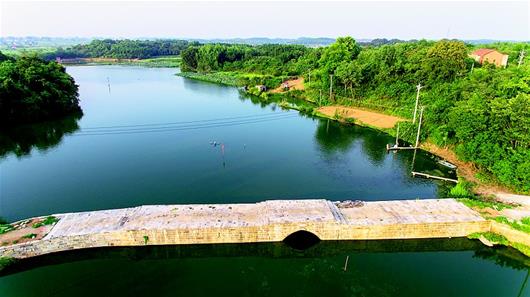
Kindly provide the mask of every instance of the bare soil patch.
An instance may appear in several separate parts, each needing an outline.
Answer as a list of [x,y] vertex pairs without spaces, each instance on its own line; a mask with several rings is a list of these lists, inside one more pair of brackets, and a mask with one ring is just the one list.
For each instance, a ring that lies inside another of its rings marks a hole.
[[361,123],[378,128],[393,128],[397,122],[406,121],[406,120],[398,117],[365,110],[357,108],[350,107],[334,106],[323,106],[325,107],[320,107],[317,111],[330,117],[334,117],[337,113],[341,119],[351,118]]
[[33,225],[40,222],[44,219],[42,218],[35,218],[22,221],[12,224],[16,229],[0,235],[0,246],[22,243],[41,239],[45,236],[50,232],[54,225],[44,225],[34,229]]
[[281,93],[287,91],[286,89],[290,90],[288,91],[295,90],[304,90],[304,79],[300,77],[300,78],[285,81],[278,87],[270,91],[272,93]]

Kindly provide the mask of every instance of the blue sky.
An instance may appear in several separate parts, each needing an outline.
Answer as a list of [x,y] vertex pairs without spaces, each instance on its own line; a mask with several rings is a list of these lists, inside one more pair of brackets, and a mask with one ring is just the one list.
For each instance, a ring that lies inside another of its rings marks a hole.
[[0,6],[0,36],[125,37],[219,38],[250,37],[279,37],[290,38],[303,36],[316,37],[332,37],[348,35],[358,38],[438,39],[443,38],[476,39],[530,40],[529,1],[472,1],[468,2],[454,1],[420,1],[406,2],[400,1],[380,2],[352,1],[330,2],[308,1],[282,2],[278,1],[266,2],[253,1],[241,2],[216,1],[212,2],[132,2],[128,1],[112,2],[95,1],[91,2],[62,1],[58,2],[47,2],[1,1]]

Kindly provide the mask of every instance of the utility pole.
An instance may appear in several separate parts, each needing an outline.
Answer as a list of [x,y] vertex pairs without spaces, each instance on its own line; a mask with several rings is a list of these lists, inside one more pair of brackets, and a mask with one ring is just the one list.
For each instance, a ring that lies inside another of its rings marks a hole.
[[473,71],[475,62],[473,61],[470,73],[474,72]]
[[332,93],[333,79],[333,75],[330,75],[330,89],[329,93],[330,91],[329,97],[331,101],[332,98]]
[[421,127],[422,117],[424,109],[424,106],[422,106],[420,113],[420,117],[419,119],[417,135],[415,148],[418,148],[420,135]]
[[417,111],[419,100],[419,96],[420,90],[423,86],[422,87],[420,82],[416,87],[417,89],[417,93],[415,107],[414,112],[413,123],[415,123],[416,119]]
[[523,61],[525,53],[526,53],[524,49],[523,49],[520,51],[518,63],[518,67],[520,67]]
[[319,108],[321,106],[322,96],[322,90],[320,90],[319,103]]

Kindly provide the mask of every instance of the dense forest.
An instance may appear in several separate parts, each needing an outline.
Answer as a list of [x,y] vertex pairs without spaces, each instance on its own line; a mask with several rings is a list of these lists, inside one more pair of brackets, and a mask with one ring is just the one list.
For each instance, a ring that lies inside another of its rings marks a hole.
[[65,72],[65,68],[56,62],[47,62],[35,56],[26,56],[18,58],[11,58],[4,55],[0,52],[0,124],[4,127],[20,124],[54,119],[69,114],[79,114],[81,111],[78,98],[78,87],[71,76]]
[[153,57],[173,55],[179,55],[181,51],[190,45],[187,41],[181,40],[118,40],[107,39],[103,40],[94,40],[87,44],[79,44],[65,49],[59,48],[55,51],[44,54],[42,57],[47,60],[51,60],[57,57],[64,58],[107,58],[130,59],[144,59]]
[[[519,52],[523,49],[530,50],[529,43],[498,43],[481,47],[493,48],[509,55],[508,68],[503,68],[488,64],[480,65],[467,56],[476,46],[455,40],[400,42],[393,42],[380,46],[361,46],[352,37],[342,37],[328,47],[312,48],[288,45],[272,45],[256,46],[211,44],[199,46],[191,46],[182,52],[182,71],[203,73],[220,72],[242,72],[256,76],[259,83],[278,86],[280,80],[292,76],[301,76],[306,79],[304,98],[323,105],[335,104],[361,106],[411,118],[416,96],[416,85],[422,83],[420,105],[425,106],[424,123],[422,138],[440,146],[451,146],[462,159],[472,161],[486,173],[483,178],[494,177],[502,183],[523,192],[530,192],[530,62],[525,61],[518,67]],[[402,127],[404,139],[411,140],[413,136],[412,127]],[[242,79],[241,84],[250,83]]]

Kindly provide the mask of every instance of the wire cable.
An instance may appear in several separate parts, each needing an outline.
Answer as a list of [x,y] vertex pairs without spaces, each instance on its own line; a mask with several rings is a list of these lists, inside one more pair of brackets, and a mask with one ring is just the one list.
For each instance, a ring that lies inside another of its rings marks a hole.
[[94,130],[107,129],[122,128],[145,127],[166,126],[186,124],[208,122],[212,122],[228,120],[240,119],[244,119],[248,118],[252,119],[273,117],[280,116],[288,114],[295,114],[295,112],[285,112],[287,113],[277,114],[254,115],[238,116],[221,118],[213,119],[197,120],[189,121],[173,122],[159,123],[141,124],[127,125],[103,126],[89,127],[83,127],[82,130]]
[[296,113],[291,115],[286,115],[282,117],[278,117],[262,119],[236,121],[216,123],[210,123],[197,125],[170,127],[144,128],[143,129],[131,130],[132,129],[124,130],[102,131],[78,132],[71,135],[72,136],[89,136],[112,135],[137,134],[146,133],[166,132],[175,131],[181,131],[202,129],[211,128],[243,125],[264,122],[293,118],[297,117]]

